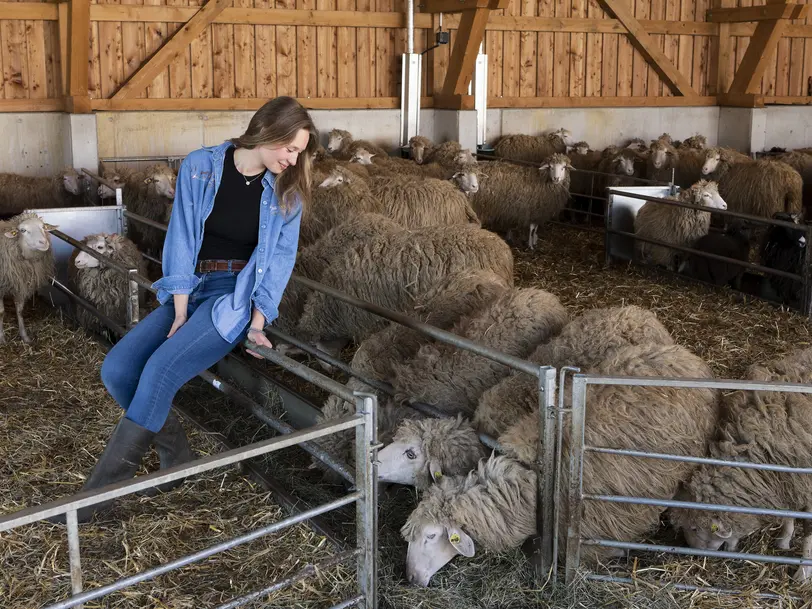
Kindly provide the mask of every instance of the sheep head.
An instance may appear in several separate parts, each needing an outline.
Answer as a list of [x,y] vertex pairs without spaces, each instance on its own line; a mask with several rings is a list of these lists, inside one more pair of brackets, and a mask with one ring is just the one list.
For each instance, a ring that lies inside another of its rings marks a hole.
[[354,153],[350,161],[363,165],[369,165],[373,164],[372,159],[375,154],[370,152],[364,148],[358,148]]
[[570,160],[566,155],[558,153],[549,157],[539,168],[542,175],[546,174],[551,182],[555,184],[560,184],[564,182],[568,176],[568,172],[572,167]]
[[352,135],[347,131],[339,129],[334,129],[330,131],[328,138],[327,151],[332,153],[337,151],[347,142],[352,142]]
[[797,214],[786,212],[777,212],[773,214],[772,219],[792,223],[800,226],[798,230],[786,227],[776,226],[771,227],[770,236],[770,241],[780,243],[782,247],[804,249],[807,244],[806,231],[801,228],[802,222],[801,214]]
[[463,166],[475,164],[478,162],[472,152],[468,149],[463,149],[455,155],[454,160],[454,164],[458,166]]
[[74,195],[80,195],[82,192],[82,185],[85,179],[84,175],[78,173],[75,169],[69,168],[64,171],[62,175],[63,186],[66,191]]
[[665,142],[663,143],[669,144],[673,144],[673,140],[670,134],[666,133],[663,133],[658,137],[656,141]]
[[716,147],[706,149],[705,157],[701,172],[705,176],[710,175],[717,171],[723,162],[723,156],[721,150]]
[[676,152],[673,146],[669,143],[661,139],[652,141],[649,151],[649,157],[655,169],[661,169],[668,166],[669,164],[673,165],[673,162]]
[[581,141],[576,143],[570,147],[570,152],[574,152],[576,154],[581,155],[585,155],[589,153],[590,149],[588,143],[584,141]]
[[[101,233],[87,236],[83,242],[91,249],[104,256],[110,257],[115,250],[114,246],[105,234]],[[101,263],[97,258],[86,252],[80,251],[73,262],[77,268],[94,268],[99,267]]]
[[339,187],[352,181],[352,173],[342,167],[338,166],[338,167],[333,168],[325,180],[318,185],[318,187],[327,189]]
[[727,210],[727,204],[721,196],[718,189],[718,183],[706,180],[700,180],[689,188],[681,192],[679,198],[684,202],[711,208],[723,210]]
[[[645,142],[642,138],[634,138],[629,140],[625,146],[625,148],[641,152],[647,149],[647,146]],[[609,147],[612,148],[617,148],[615,147]]]
[[23,213],[11,219],[3,234],[4,238],[16,240],[21,256],[27,259],[33,258],[39,252],[47,252],[51,246],[48,231],[56,229],[58,227],[45,223],[38,215],[31,213]]
[[573,143],[573,139],[572,134],[569,130],[564,128],[559,129],[547,134],[547,139],[554,143],[557,141],[561,143],[565,149]]
[[461,191],[467,195],[472,195],[477,193],[479,189],[479,179],[476,171],[463,169],[454,173],[451,180]]
[[175,173],[167,164],[161,163],[147,169],[144,183],[148,185],[149,191],[165,198],[173,199],[175,195],[176,177]]
[[707,140],[705,136],[697,134],[692,136],[688,138],[682,143],[682,147],[687,148],[702,150],[707,147]]
[[614,157],[612,163],[612,167],[613,173],[619,175],[634,176],[635,172],[635,164],[636,152],[626,149],[618,152]]
[[[103,199],[115,197],[115,190],[107,185],[100,183],[97,190],[98,196]],[[119,175],[117,174],[110,177],[106,177],[105,180],[111,182],[116,188],[124,188],[124,179]]]
[[414,136],[409,140],[410,154],[412,159],[418,164],[423,164],[425,156],[427,150],[431,149],[432,145],[431,141],[426,137],[417,135],[419,136]]

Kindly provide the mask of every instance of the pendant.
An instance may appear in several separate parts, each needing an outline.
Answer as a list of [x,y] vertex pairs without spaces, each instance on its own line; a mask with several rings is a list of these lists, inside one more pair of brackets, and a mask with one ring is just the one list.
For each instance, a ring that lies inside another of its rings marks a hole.
[[250,182],[246,180],[245,182],[246,186],[249,186],[250,184]]

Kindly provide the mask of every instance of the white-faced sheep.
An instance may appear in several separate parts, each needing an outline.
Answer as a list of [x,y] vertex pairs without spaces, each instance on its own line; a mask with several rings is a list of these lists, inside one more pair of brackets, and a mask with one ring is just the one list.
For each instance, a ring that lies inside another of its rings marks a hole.
[[569,158],[562,154],[553,154],[539,168],[517,165],[501,161],[488,162],[479,168],[479,188],[472,198],[473,207],[483,226],[492,230],[503,233],[519,229],[528,230],[528,247],[534,249],[538,239],[538,226],[556,218],[569,200],[569,172],[571,165]]
[[494,146],[494,155],[499,158],[542,163],[546,159],[556,153],[565,153],[568,146],[572,144],[572,137],[569,131],[563,128],[552,132],[538,136],[533,136],[521,134],[514,134],[502,136]]
[[[479,355],[450,345],[431,342],[422,345],[412,360],[393,364],[396,399],[403,401],[416,401],[430,404],[445,414],[473,414],[481,394],[511,372],[509,367]],[[533,288],[518,288],[505,293],[488,306],[465,317],[455,324],[451,332],[502,353],[522,358],[530,354],[536,345],[555,336],[569,320],[566,310],[557,298],[548,292]]]
[[[427,164],[436,163],[445,167],[475,163],[476,159],[470,150],[462,148],[459,142],[453,140],[444,142],[438,145],[433,145],[424,137],[424,141],[415,143],[412,147],[413,154],[422,158],[418,161],[415,155],[413,158],[418,164]],[[420,149],[422,143],[422,153]]]
[[[585,445],[689,456],[704,456],[718,419],[718,392],[710,389],[609,385],[590,387],[585,415]],[[677,494],[681,483],[689,478],[696,466],[690,463],[591,453],[583,461],[583,490],[587,494],[671,499]],[[645,344],[610,351],[601,363],[581,372],[612,376],[657,377],[710,379],[713,373],[704,361],[681,346]],[[639,541],[658,527],[663,507],[588,501],[584,505],[581,536],[587,539],[610,539],[622,541]],[[536,463],[538,451],[538,413],[531,413],[508,429],[498,440],[506,454],[531,467]],[[595,547],[583,547],[583,557],[589,562],[617,553]],[[570,433],[563,433],[562,459],[567,464],[572,443]],[[565,501],[570,483],[568,467],[563,469],[560,501]],[[567,522],[563,521],[558,533],[566,536]],[[565,396],[565,408],[572,407],[570,394]]]
[[[565,326],[557,336],[538,346],[528,359],[539,366],[552,366],[557,368],[572,366],[587,369],[600,363],[609,351],[628,346],[650,344],[665,346],[674,344],[673,338],[652,311],[631,305],[620,307],[591,309],[576,317]],[[497,437],[527,414],[538,411],[538,382],[536,377],[523,373],[515,372],[483,393],[479,400],[473,419],[474,426],[481,432]]]
[[[641,138],[632,138],[627,141],[623,147],[629,149],[633,150],[641,154],[646,153],[648,149],[648,145],[647,145],[645,140]],[[619,148],[615,146],[611,146],[607,148],[610,149],[614,152],[619,150]]]
[[[322,283],[340,289],[353,296],[399,312],[411,310],[416,295],[425,292],[446,278],[459,272],[477,270],[490,270],[512,284],[513,257],[508,245],[495,234],[469,224],[455,226],[452,231],[446,226],[407,230],[391,235],[383,235],[346,249],[325,270],[320,279]],[[321,293],[312,293],[309,297],[297,329],[303,336],[327,340],[354,338],[357,343],[384,327],[387,323],[379,317]]]
[[351,166],[362,166],[370,177],[395,175],[406,176],[412,176],[420,178],[434,178],[443,180],[451,178],[457,170],[453,167],[445,167],[437,162],[418,164],[411,160],[398,157],[388,157],[379,158],[365,149],[358,148],[351,159]]
[[718,182],[720,192],[732,211],[771,218],[777,212],[802,213],[803,180],[798,172],[786,163],[769,159],[754,160],[740,154],[738,159],[728,150],[716,148],[708,148],[702,170],[703,175]]
[[[805,261],[809,244],[807,240],[807,233],[799,215],[781,212],[774,214],[773,219],[791,223],[798,229],[782,226],[772,226],[768,229],[760,250],[760,261],[762,265],[779,270],[803,276]],[[803,299],[802,288],[802,282],[787,278],[771,275],[767,277],[767,282],[782,303],[788,305],[800,305]]]
[[635,186],[639,181],[635,179],[643,176],[644,171],[645,157],[632,148],[617,149],[607,148],[604,152],[598,167],[598,172],[609,175],[598,180],[598,194],[604,194],[606,188],[612,187]]
[[[76,288],[77,294],[91,303],[101,312],[120,324],[126,322],[126,311],[129,298],[129,282],[126,275],[115,269],[100,262],[97,258],[83,251],[75,250],[71,258],[71,267],[68,272]],[[135,268],[139,274],[146,275],[146,265],[140,251],[130,239],[118,234],[99,233],[84,237],[83,243],[96,252],[129,268]],[[81,307],[77,307],[77,319],[82,326],[94,331],[104,331],[106,327],[98,318]]]
[[419,490],[424,490],[433,482],[439,481],[444,476],[464,475],[472,470],[485,455],[485,450],[472,426],[459,415],[455,418],[446,418],[406,419],[397,428],[391,442],[378,452],[378,477],[380,481],[414,486]]
[[689,149],[698,150],[703,150],[707,148],[707,138],[703,135],[697,134],[687,138],[683,141],[678,144],[677,148],[681,150]]
[[9,218],[21,213],[27,209],[42,209],[83,206],[82,187],[87,178],[82,174],[71,168],[51,177],[38,177],[7,173],[0,173],[0,219]]
[[32,340],[26,330],[23,319],[23,309],[26,302],[40,287],[44,285],[54,276],[55,268],[53,252],[48,231],[57,228],[46,223],[34,213],[29,212],[16,215],[7,221],[0,221],[0,345],[5,344],[3,325],[4,310],[3,297],[9,293],[13,298],[17,316],[19,335],[23,343],[30,344]]
[[388,154],[383,148],[366,140],[353,140],[352,136],[349,131],[338,129],[334,129],[329,132],[327,150],[334,158],[342,160],[349,160],[358,148],[363,148],[379,156],[387,156]]
[[683,188],[688,188],[701,179],[704,160],[704,152],[693,148],[677,148],[663,140],[654,140],[651,145],[647,159],[646,175],[648,179],[664,182],[670,182],[673,177],[674,182]]
[[[750,236],[748,231],[740,220],[734,220],[728,224],[723,233],[709,233],[692,244],[693,249],[747,262],[749,258],[750,248]],[[743,266],[718,260],[713,260],[697,254],[688,254],[686,260],[680,264],[679,273],[720,286],[729,285],[736,288],[740,287],[741,278],[745,270]]]
[[355,174],[359,177],[365,179],[370,178],[369,173],[366,167],[350,161],[345,161],[337,160],[331,157],[327,157],[322,160],[312,164],[312,185],[317,185],[324,181],[336,167],[341,167]]
[[[725,417],[716,440],[710,443],[710,456],[718,459],[806,468],[812,467],[812,398],[810,394],[773,391],[737,391],[724,397]],[[812,511],[812,479],[809,475],[741,468],[701,465],[687,482],[680,498],[696,502],[780,510]],[[717,511],[680,509],[670,509],[670,521],[677,529],[682,529],[689,545],[695,548],[717,550],[724,544],[729,551],[735,551],[740,539],[779,519],[773,517]],[[747,380],[759,382],[769,381],[808,384],[812,383],[812,349],[807,348],[776,361],[751,366],[746,375]],[[776,548],[789,550],[794,530],[794,519],[786,518]],[[812,559],[812,521],[804,520],[803,558]],[[807,581],[812,574],[812,567],[800,567],[795,574],[796,581]]]
[[[674,196],[667,196],[664,200],[672,200],[698,207],[694,209],[647,201],[636,214],[634,226],[636,236],[657,240],[683,247],[689,247],[700,238],[708,234],[711,222],[711,213],[698,208],[703,207],[724,210],[728,207],[726,202],[720,195],[716,183],[703,180]],[[667,247],[650,243],[641,240],[636,242],[636,252],[640,259],[648,263],[661,265],[676,271],[679,265],[677,261],[685,255]]]
[[468,198],[452,181],[429,178],[417,180],[409,176],[391,175],[393,176],[380,176],[370,179],[369,188],[371,195],[382,204],[381,213],[406,228],[419,228],[432,226],[471,225],[479,226],[479,220]]

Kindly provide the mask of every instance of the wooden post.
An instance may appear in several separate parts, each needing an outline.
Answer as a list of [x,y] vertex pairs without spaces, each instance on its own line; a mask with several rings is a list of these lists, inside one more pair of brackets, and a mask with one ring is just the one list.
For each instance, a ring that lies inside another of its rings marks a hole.
[[69,2],[62,2],[58,4],[58,23],[59,33],[61,80],[60,85],[60,90],[62,97],[67,97],[69,92],[68,79],[68,70],[69,56],[68,52],[69,28]]
[[69,39],[68,52],[66,79],[68,83],[66,110],[71,113],[91,113],[91,108],[88,90],[89,75],[88,71],[90,36],[90,0],[71,0],[68,12],[68,27]]

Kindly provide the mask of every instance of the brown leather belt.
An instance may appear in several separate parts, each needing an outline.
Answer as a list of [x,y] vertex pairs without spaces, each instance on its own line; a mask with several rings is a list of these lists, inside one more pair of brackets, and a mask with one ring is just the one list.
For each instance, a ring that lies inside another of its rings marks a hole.
[[224,271],[238,272],[244,268],[247,264],[247,261],[241,260],[202,260],[198,262],[195,270],[202,273]]

